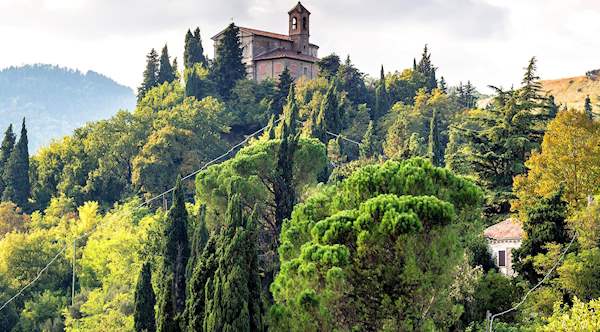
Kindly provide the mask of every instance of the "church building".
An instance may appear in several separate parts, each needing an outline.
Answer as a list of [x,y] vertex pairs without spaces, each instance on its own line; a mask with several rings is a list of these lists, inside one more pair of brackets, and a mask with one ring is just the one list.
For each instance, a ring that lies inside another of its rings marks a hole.
[[[294,79],[304,77],[311,79],[317,77],[318,46],[310,42],[310,13],[299,1],[298,4],[288,12],[288,35],[281,34],[243,27],[239,27],[240,40],[243,51],[243,62],[246,68],[248,78],[257,81],[268,79],[277,80],[281,72],[287,67]],[[224,31],[222,31],[213,37],[215,53]]]

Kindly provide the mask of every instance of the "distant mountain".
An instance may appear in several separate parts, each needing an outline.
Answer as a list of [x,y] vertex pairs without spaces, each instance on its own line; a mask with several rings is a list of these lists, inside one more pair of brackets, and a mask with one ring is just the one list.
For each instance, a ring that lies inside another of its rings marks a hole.
[[128,87],[119,84],[104,75],[91,71],[84,74],[79,71],[46,64],[38,64],[19,67],[12,67],[0,70],[0,137],[11,122],[18,136],[22,119],[26,117],[30,152],[35,152],[40,147],[49,143],[51,139],[58,138],[70,134],[75,129],[87,122],[107,118],[113,115],[120,109],[134,109],[136,99],[133,91]]
[[554,95],[556,102],[561,104],[566,105],[570,108],[583,109],[586,96],[589,95],[593,106],[594,112],[599,114],[600,110],[597,105],[600,103],[600,78],[592,73],[586,76],[582,76],[558,79],[542,81],[543,89],[550,94]]

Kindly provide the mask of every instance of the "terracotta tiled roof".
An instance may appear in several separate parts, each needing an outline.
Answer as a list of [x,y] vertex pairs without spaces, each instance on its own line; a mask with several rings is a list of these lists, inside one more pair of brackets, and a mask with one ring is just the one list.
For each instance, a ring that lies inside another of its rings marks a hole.
[[240,31],[241,31],[261,36],[269,37],[271,38],[289,41],[291,41],[291,38],[287,35],[264,31],[250,28],[240,27]]
[[271,51],[267,53],[260,55],[253,59],[254,61],[267,60],[281,58],[289,58],[309,62],[313,63],[318,61],[319,59],[316,57],[295,52],[291,50],[277,49],[278,50]]
[[[287,35],[280,34],[266,31],[249,28],[243,27],[238,27],[241,32],[245,32],[251,34],[267,37],[286,41],[292,41],[290,37]],[[226,30],[224,29],[210,39],[215,40]]]
[[497,240],[510,239],[521,239],[523,235],[522,224],[518,219],[514,218],[508,218],[508,219],[493,225],[485,229],[484,233],[485,237]]

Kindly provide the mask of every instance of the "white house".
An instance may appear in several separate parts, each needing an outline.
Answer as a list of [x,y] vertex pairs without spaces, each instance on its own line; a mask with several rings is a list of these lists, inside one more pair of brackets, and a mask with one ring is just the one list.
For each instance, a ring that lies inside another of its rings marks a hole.
[[490,252],[495,263],[502,274],[509,276],[513,276],[516,274],[512,267],[512,250],[520,247],[523,235],[522,223],[517,218],[510,218],[489,227],[484,231],[484,235],[488,241]]

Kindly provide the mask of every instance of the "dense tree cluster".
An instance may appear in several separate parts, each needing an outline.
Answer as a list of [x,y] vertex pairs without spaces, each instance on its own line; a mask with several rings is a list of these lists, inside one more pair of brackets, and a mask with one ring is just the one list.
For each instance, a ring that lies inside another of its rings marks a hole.
[[[600,135],[590,100],[582,110],[565,110],[542,91],[534,57],[529,62],[520,87],[508,90],[493,87],[494,95],[488,104],[470,81],[452,87],[439,73],[428,45],[408,69],[386,73],[382,65],[378,78],[372,80],[347,59],[331,54],[318,61],[319,77],[294,79],[286,67],[276,80],[255,81],[247,79],[237,27],[232,23],[223,33],[213,61],[205,57],[199,28],[185,34],[182,77],[165,44],[161,54],[150,51],[134,111],[122,111],[109,119],[88,124],[29,157],[25,121],[18,139],[10,125],[0,147],[0,300],[5,301],[36,276],[42,266],[64,248],[36,283],[0,312],[0,329],[10,331],[303,331],[354,330],[379,331],[484,330],[486,315],[511,308],[531,286],[541,280],[573,239],[574,243],[546,282],[517,310],[500,318],[497,329],[556,330],[579,323],[597,324],[598,276],[600,272],[600,204],[592,198],[599,193],[598,151]],[[512,253],[518,277],[510,279],[497,272],[482,229],[512,213],[522,221],[525,235],[522,247]],[[248,145],[227,154],[228,159],[197,172],[195,186],[180,180],[244,139]],[[140,208],[141,200],[172,190],[174,195]],[[261,135],[247,137],[267,125]],[[71,298],[73,272],[76,296]]]

